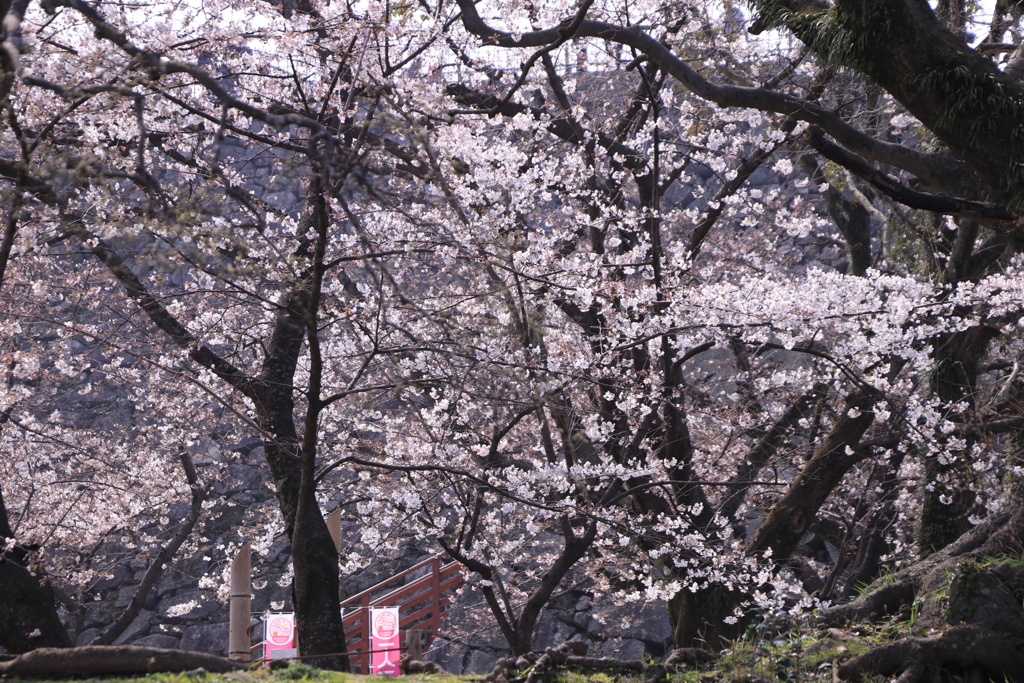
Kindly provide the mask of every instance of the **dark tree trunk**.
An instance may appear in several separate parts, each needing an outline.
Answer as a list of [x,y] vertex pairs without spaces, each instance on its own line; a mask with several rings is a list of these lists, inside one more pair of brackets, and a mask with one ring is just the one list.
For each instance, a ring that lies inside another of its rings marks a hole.
[[861,387],[851,392],[841,413],[831,431],[821,443],[813,456],[782,497],[772,508],[748,546],[748,553],[759,554],[771,548],[775,561],[784,561],[795,551],[824,502],[847,473],[870,453],[855,450],[864,434],[874,421],[873,405],[878,399],[878,392]]
[[[925,0],[836,0],[834,10],[797,8],[796,0],[758,0],[752,3],[762,15],[761,26],[784,25],[822,57],[849,66],[869,76],[924,124],[1006,202],[1012,212],[1024,211],[1024,86],[999,70],[991,61],[966,46],[964,39],[945,27]],[[964,196],[984,196],[982,187],[935,188]]]
[[[870,214],[867,209],[856,201],[847,200],[841,191],[829,183],[825,193],[826,207],[829,215],[835,223],[846,245],[847,256],[850,264],[848,274],[862,277],[872,265],[870,223]],[[804,155],[799,158],[801,166],[815,184],[820,186],[828,182],[820,166],[812,156]]]
[[[0,545],[0,645],[16,655],[41,647],[71,647],[72,643],[57,614],[54,591],[42,574],[31,569],[31,551],[23,546],[14,545],[5,551]],[[13,537],[1,491],[0,492],[0,544]]]
[[725,623],[725,619],[731,615],[736,604],[742,600],[744,596],[737,592],[728,590],[719,584],[692,592],[684,588],[669,600],[667,607],[676,648],[699,647],[716,651],[725,647],[740,634],[745,626],[745,621],[738,621],[734,624]]
[[994,515],[944,548],[898,574],[894,580],[866,593],[853,602],[822,610],[820,616],[826,624],[838,626],[868,620],[880,620],[897,613],[911,614],[913,603],[918,611],[914,630],[938,634],[927,637],[906,637],[882,644],[844,663],[837,671],[842,680],[860,680],[866,675],[881,674],[887,676],[903,671],[899,680],[916,683],[925,671],[925,666],[931,667],[938,681],[942,666],[950,666],[956,671],[979,669],[995,680],[1024,681],[1024,614],[1019,597],[1019,588],[1024,577],[1024,571],[1012,558],[1024,545],[1024,502],[1018,490],[1009,512]]
[[211,654],[159,648],[132,646],[87,646],[66,650],[44,649],[19,657],[9,662],[0,662],[0,675],[15,678],[37,679],[94,676],[108,676],[141,675],[160,672],[180,672],[192,670],[204,670],[211,673],[225,673],[246,668],[239,663]]
[[[743,619],[731,625],[723,621],[732,614],[734,607],[746,597],[737,591],[730,591],[719,585],[693,591],[683,588],[668,602],[668,613],[676,648],[701,647],[716,650],[724,646],[725,642],[739,635],[744,626]],[[779,447],[785,432],[808,412],[819,392],[824,391],[824,386],[816,388],[797,399],[775,424],[770,427],[753,446],[731,481],[740,485],[719,506],[717,512],[725,519],[735,523],[735,513],[745,499],[749,486]],[[676,569],[669,569],[687,584],[688,576]]]
[[[264,442],[265,456],[270,466],[288,537],[292,539],[299,502],[301,475],[300,461],[294,456],[300,449],[294,414],[295,408],[293,380],[305,333],[305,318],[308,301],[307,283],[301,283],[287,295],[278,314],[268,353],[261,372],[257,391],[260,426],[275,438]],[[303,577],[307,589],[300,604],[295,605],[301,652],[305,655],[331,655],[345,652],[339,603],[338,553],[318,505],[310,505],[307,520],[304,565],[309,576]],[[317,660],[317,666],[341,669],[345,664],[339,656]]]
[[597,534],[597,524],[593,520],[589,523],[582,536],[577,536],[573,531],[567,518],[562,520],[565,545],[558,556],[530,594],[517,616],[511,612],[511,605],[506,601],[500,600],[494,585],[501,581],[490,565],[462,554],[458,548],[449,546],[441,540],[441,545],[450,556],[481,576],[489,584],[482,587],[484,597],[512,651],[517,656],[526,654],[531,651],[534,631],[542,610],[571,568],[580,560],[593,544]]
[[[192,361],[211,370],[229,386],[245,394],[255,404],[256,422],[264,434],[265,456],[270,467],[285,525],[291,538],[298,507],[301,473],[297,454],[299,441],[295,423],[294,378],[306,330],[305,319],[309,298],[309,282],[301,280],[283,297],[259,376],[250,376],[205,345],[165,308],[161,300],[153,296],[115,250],[107,243],[81,226],[75,224],[71,229],[108,268],[124,287],[127,294],[174,343],[187,350]],[[307,522],[306,567],[309,590],[303,603],[294,605],[303,654],[332,655],[344,651],[339,602],[338,555],[320,510],[313,504]],[[319,662],[322,666],[343,666],[343,659],[329,658]]]
[[[969,438],[943,463],[933,456],[924,458],[924,477],[921,483],[922,507],[915,539],[922,556],[926,556],[952,543],[971,528],[968,518],[976,497],[970,488],[972,472],[970,454],[974,438]],[[965,399],[973,403],[973,392],[979,371],[979,364],[984,355],[988,342],[997,334],[995,330],[984,327],[976,327],[966,331],[947,336],[936,343],[935,362],[931,380],[933,390],[946,406],[952,406]]]

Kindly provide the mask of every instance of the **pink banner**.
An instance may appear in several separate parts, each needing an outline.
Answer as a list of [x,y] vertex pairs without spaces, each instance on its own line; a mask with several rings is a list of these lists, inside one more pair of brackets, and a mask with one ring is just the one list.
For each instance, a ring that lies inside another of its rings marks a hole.
[[264,653],[264,660],[269,660],[296,656],[294,613],[268,613],[265,618]]
[[399,665],[400,651],[399,620],[399,608],[395,607],[370,608],[371,639],[370,648],[373,652],[371,656],[371,674],[396,676],[401,674]]

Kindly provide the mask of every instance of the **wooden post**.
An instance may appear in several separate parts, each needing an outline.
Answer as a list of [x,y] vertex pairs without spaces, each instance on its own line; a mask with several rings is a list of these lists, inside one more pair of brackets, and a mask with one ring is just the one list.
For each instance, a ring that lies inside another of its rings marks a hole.
[[339,506],[330,514],[326,521],[330,533],[336,547],[337,552],[340,554],[341,535],[341,510]]
[[423,631],[419,629],[413,629],[406,632],[406,643],[407,655],[409,660],[422,660],[422,639]]
[[251,643],[250,634],[251,610],[251,544],[247,541],[241,548],[232,562],[230,570],[229,637],[229,658],[235,660],[249,662]]

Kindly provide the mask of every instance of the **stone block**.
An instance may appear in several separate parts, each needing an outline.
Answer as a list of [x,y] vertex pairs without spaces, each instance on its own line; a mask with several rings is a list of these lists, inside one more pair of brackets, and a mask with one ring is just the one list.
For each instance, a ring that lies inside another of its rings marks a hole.
[[179,638],[165,634],[152,634],[140,638],[131,643],[132,645],[148,647],[155,647],[169,649],[177,649],[179,642]]
[[171,567],[166,567],[155,587],[156,592],[161,598],[165,598],[187,587],[195,585],[195,579],[182,574]]
[[117,599],[115,605],[114,605],[116,609],[122,610],[129,605],[136,592],[137,588],[136,586],[127,586],[119,590]]
[[424,655],[423,660],[436,663],[447,672],[458,675],[463,674],[463,666],[470,649],[463,645],[446,641],[435,640],[430,648]]
[[642,661],[646,653],[646,647],[643,641],[632,639],[613,638],[598,645],[593,656],[604,657],[624,661]]
[[575,626],[564,622],[548,610],[542,610],[535,627],[532,650],[540,652],[549,647],[554,647],[559,645],[575,635],[577,630]]
[[113,599],[105,601],[91,601],[86,604],[84,626],[86,629],[93,628],[101,628],[113,622],[120,611],[115,608]]
[[184,630],[180,645],[182,650],[205,652],[226,655],[228,646],[229,623],[224,623],[190,626]]
[[148,634],[148,632],[152,624],[154,613],[147,610],[141,610],[138,616],[134,619],[120,636],[114,641],[113,645],[119,645],[126,644]]
[[672,638],[673,634],[666,607],[662,601],[653,601],[642,605],[632,604],[619,605],[609,604],[595,606],[593,613],[595,618],[588,627],[592,633],[608,638],[633,639],[659,645]]
[[[206,591],[191,590],[170,598],[166,598],[160,602],[159,613],[161,620],[170,623],[178,623],[193,622],[204,619],[217,612],[222,610],[226,612],[226,608],[212,598],[213,594]],[[192,602],[197,604],[188,611],[180,613],[178,608],[184,609],[185,605]]]
[[81,647],[87,645],[100,635],[101,631],[96,628],[85,629],[81,634],[79,634],[76,640],[76,647]]
[[585,612],[578,612],[573,615],[573,623],[585,633],[588,629],[589,624],[592,618],[591,615]]
[[497,655],[485,650],[472,650],[465,665],[464,669],[461,673],[464,675],[471,674],[485,674],[490,673],[499,658]]
[[127,567],[119,565],[111,570],[109,575],[95,582],[92,586],[92,591],[96,593],[102,593],[131,584],[133,580],[133,572]]

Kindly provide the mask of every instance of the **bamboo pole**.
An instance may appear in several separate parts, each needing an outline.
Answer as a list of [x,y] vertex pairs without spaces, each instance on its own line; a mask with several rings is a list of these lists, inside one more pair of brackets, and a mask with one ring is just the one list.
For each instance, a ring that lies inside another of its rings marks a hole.
[[231,564],[230,576],[229,659],[248,662],[250,659],[251,581],[251,544],[247,541],[240,549]]
[[407,655],[409,660],[422,660],[422,641],[423,631],[419,629],[413,629],[406,632],[406,645]]
[[340,555],[341,535],[341,508],[338,507],[330,514],[326,521],[330,534],[334,542],[337,551]]
[[442,599],[440,587],[442,582],[441,575],[441,557],[437,556],[433,559],[432,568],[433,582],[431,588],[433,611],[429,620],[426,625],[432,635],[431,638],[439,632],[439,628],[442,616],[441,611],[442,607],[441,600]]

